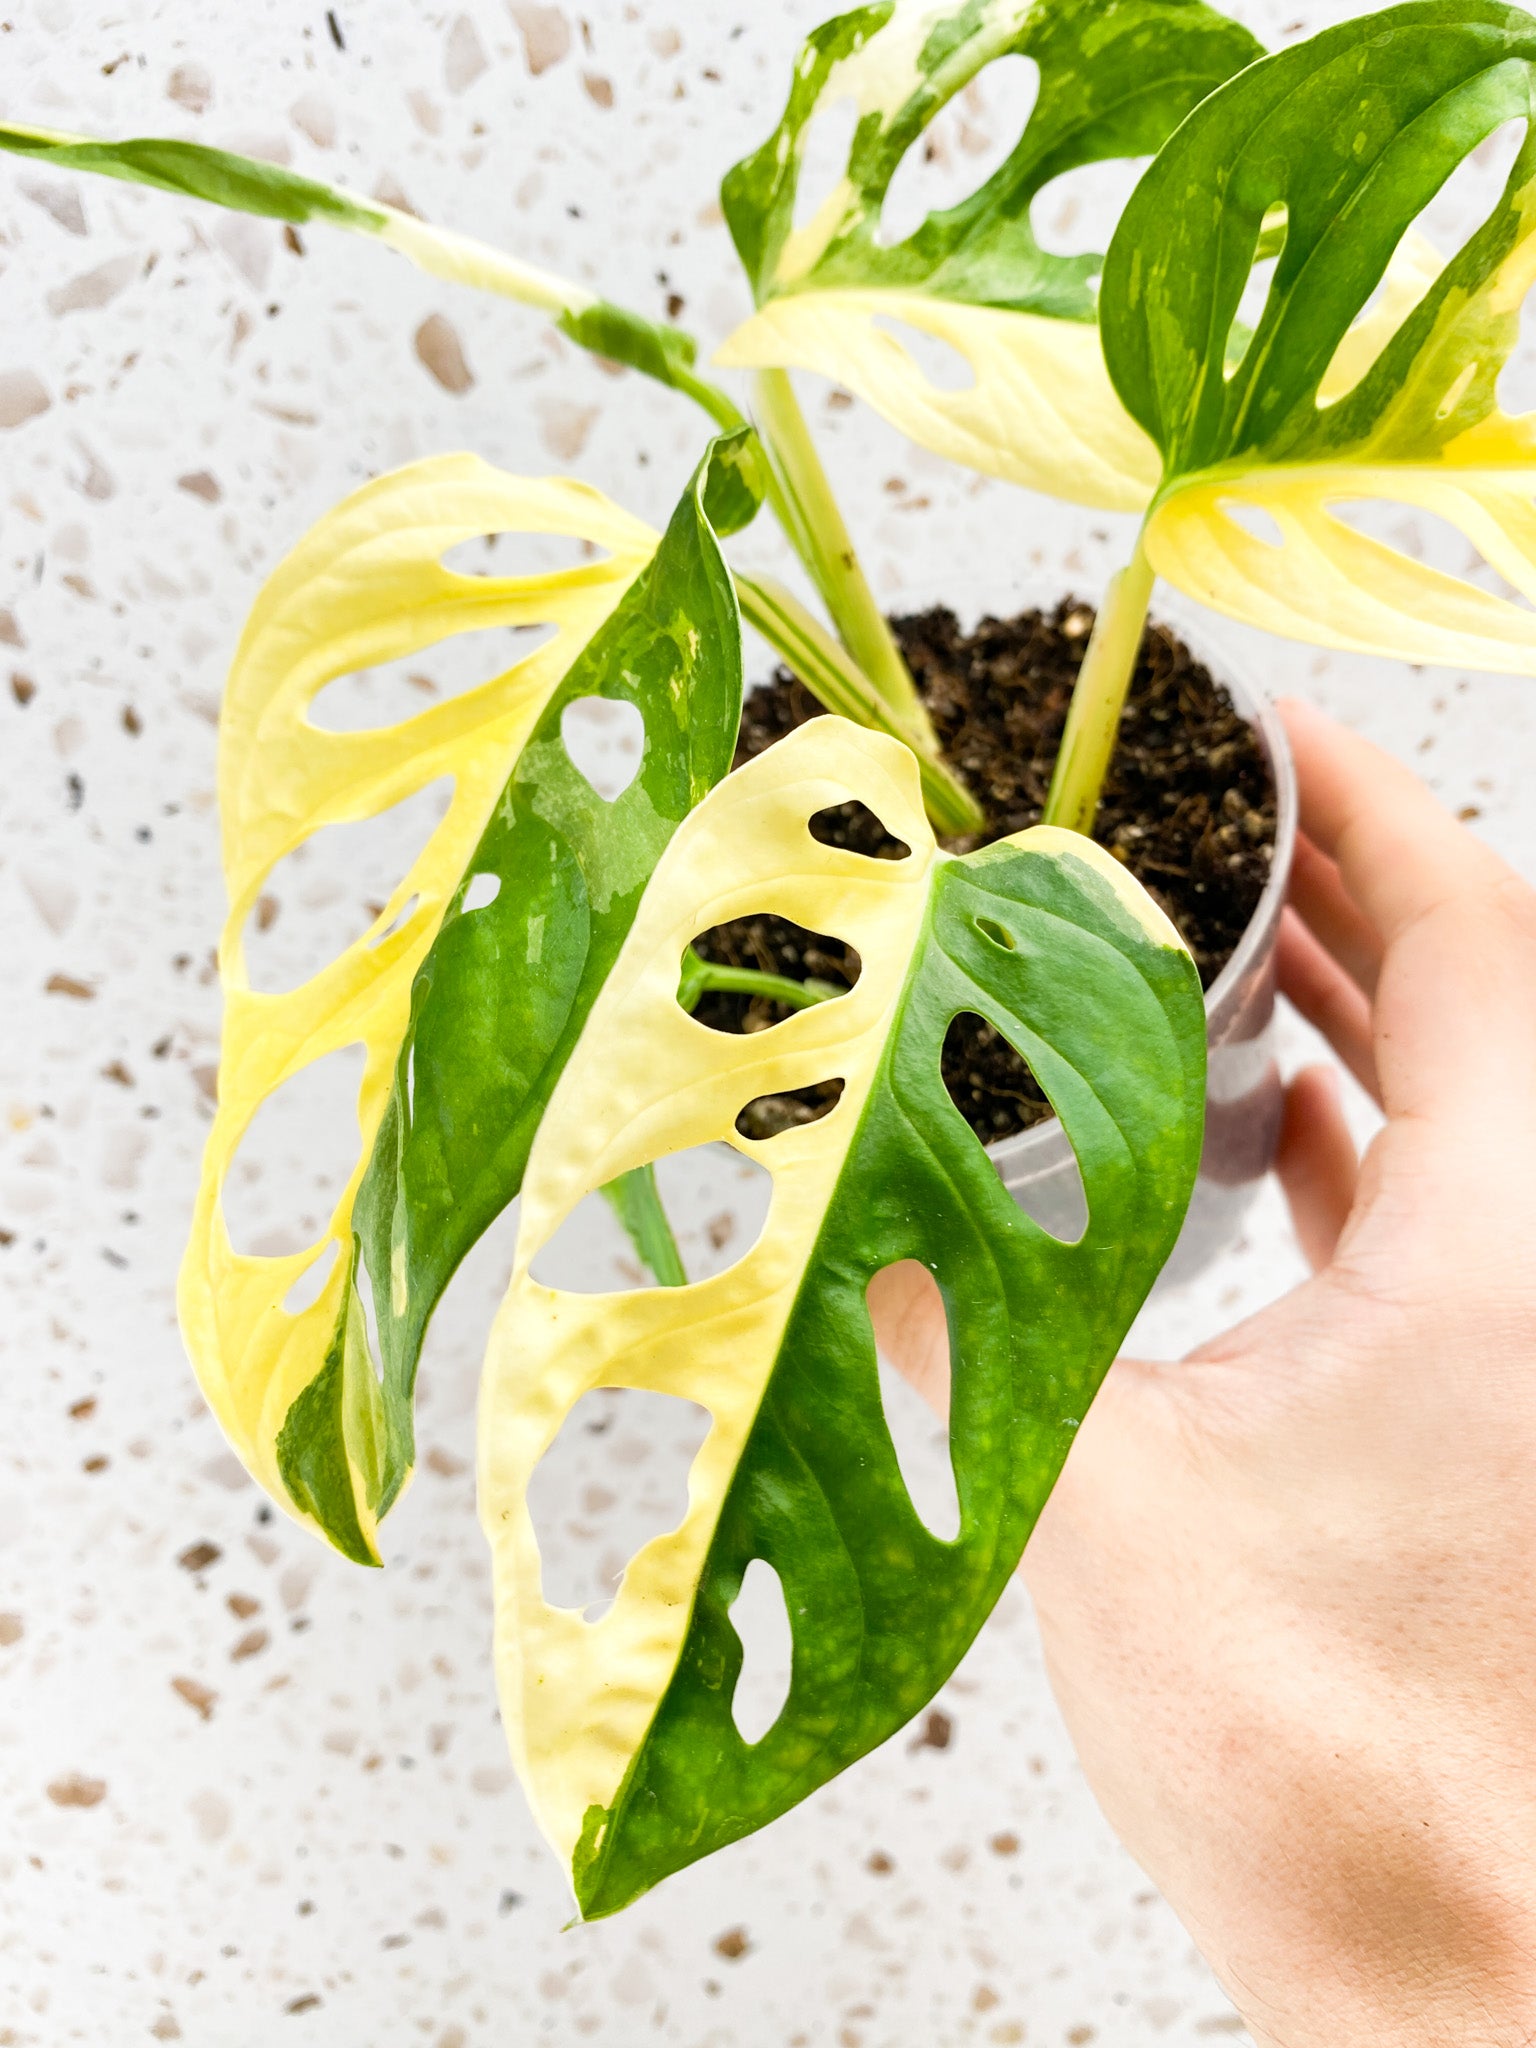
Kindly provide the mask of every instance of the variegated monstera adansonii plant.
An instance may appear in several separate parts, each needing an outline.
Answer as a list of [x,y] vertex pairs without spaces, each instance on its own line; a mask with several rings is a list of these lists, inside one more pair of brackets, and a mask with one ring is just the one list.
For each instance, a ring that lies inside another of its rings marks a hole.
[[[1140,510],[1158,481],[1157,450],[1117,398],[1106,373],[1095,322],[1102,254],[1054,254],[1039,244],[1030,211],[1051,181],[1095,163],[1151,156],[1200,100],[1264,52],[1248,30],[1198,0],[973,0],[963,7],[878,0],[824,23],[803,44],[782,121],[763,146],[725,175],[721,202],[759,308],[717,354],[717,362],[758,369],[757,406],[772,417],[789,403],[783,369],[816,370],[857,393],[914,440],[961,463],[1064,499],[1119,510]],[[882,213],[896,172],[950,101],[999,58],[1026,57],[1038,68],[1038,92],[1020,137],[1002,165],[965,201],[929,215],[901,241],[882,240]],[[807,137],[817,116],[851,99],[857,113],[844,172],[808,220],[793,226]],[[960,388],[941,388],[901,338],[899,328],[921,330],[965,357],[973,381]]]
[[[939,849],[933,829],[973,831],[980,813],[946,766],[858,567],[786,386],[750,430],[725,392],[695,373],[692,343],[549,273],[285,169],[158,137],[116,143],[8,124],[0,148],[290,222],[321,221],[381,240],[437,273],[543,307],[576,339],[694,397],[722,428],[661,536],[580,483],[510,477],[467,454],[433,459],[373,481],[321,521],[266,584],[239,644],[221,716],[219,788],[230,914],[219,954],[226,999],[218,1101],[178,1296],[185,1335],[206,1394],[245,1463],[278,1503],[359,1563],[378,1563],[378,1527],[411,1473],[413,1388],[427,1322],[470,1245],[523,1192],[516,1267],[486,1363],[480,1499],[496,1562],[497,1656],[505,1720],[528,1793],[588,1915],[614,1911],[671,1871],[773,1818],[901,1725],[947,1678],[1001,1591],[1115,1349],[1173,1243],[1195,1178],[1203,1113],[1204,1017],[1197,975],[1173,929],[1121,869],[1082,838],[1040,829],[959,858]],[[681,1524],[639,1549],[601,1620],[546,1604],[527,1483],[577,1400],[598,1386],[686,1393],[711,1414]],[[243,935],[275,865],[325,827],[374,817],[447,775],[450,806],[365,933],[298,989],[268,994],[249,986]],[[355,1165],[317,1243],[285,1258],[237,1253],[221,1211],[225,1176],[261,1104],[334,1050],[363,1045]],[[1017,1207],[941,1082],[944,1034],[960,1010],[980,1012],[1030,1060],[1078,1155],[1088,1212],[1081,1238],[1064,1244]],[[933,1537],[908,1499],[883,1411],[865,1287],[901,1259],[922,1260],[944,1292],[954,1347],[951,1449],[961,1520],[952,1542]],[[751,1037],[709,1031],[692,1017],[702,931],[761,910],[840,936],[863,962],[856,986]],[[1141,46],[1150,110],[1126,125],[1085,86],[1086,138],[1029,159],[973,248],[998,274],[1026,248],[1006,222],[1053,167],[1159,141],[1186,103],[1251,53],[1245,37],[1191,0],[1116,0],[1103,17],[1161,20],[1214,54],[1172,84]],[[488,626],[556,629],[503,674],[386,729],[326,731],[308,713],[328,683]],[[760,1239],[725,1273],[687,1284],[655,1193],[655,1162],[710,1141],[767,1168],[774,1190]],[[898,22],[922,81],[912,135],[982,60],[1025,32],[1025,10],[904,4],[867,10],[870,27]],[[780,1575],[795,1637],[789,1695],[771,1730],[749,1744],[731,1713],[743,1648],[728,1616],[747,1564],[761,1557]],[[531,1263],[582,1197],[607,1192],[661,1287],[579,1296],[537,1284]],[[741,702],[743,612],[836,709],[729,776]],[[639,772],[611,803],[579,773],[563,742],[565,711],[591,695],[632,704],[645,727]],[[767,498],[819,582],[843,646],[777,586],[729,570],[719,547]],[[595,559],[549,576],[468,577],[445,565],[459,543],[498,531],[561,535],[591,543]],[[736,1126],[748,1100],[832,1079],[842,1092],[819,1122],[751,1141]],[[809,821],[846,802],[865,803],[908,850],[882,862],[822,845]],[[1040,0],[1027,21],[1044,68],[1056,34],[1126,84],[1076,0]]]

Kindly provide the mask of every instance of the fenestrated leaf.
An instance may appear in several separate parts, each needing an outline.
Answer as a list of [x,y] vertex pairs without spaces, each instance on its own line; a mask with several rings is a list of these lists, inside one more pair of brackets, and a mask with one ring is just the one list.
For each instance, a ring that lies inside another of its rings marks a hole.
[[[1052,255],[1036,241],[1029,207],[1049,181],[1092,162],[1152,154],[1194,104],[1263,50],[1245,29],[1196,0],[881,0],[823,24],[804,43],[784,115],[770,140],[726,175],[721,201],[760,308],[716,357],[725,364],[811,368],[847,384],[915,440],[970,465],[1067,498],[1124,509],[1144,504],[1157,479],[1156,453],[1120,407],[1106,376],[1094,324],[1099,255]],[[1016,53],[1039,64],[1039,93],[1025,130],[1004,164],[965,202],[932,214],[905,240],[882,248],[876,230],[896,167],[943,107],[991,62]],[[859,114],[844,174],[813,218],[798,230],[791,226],[806,132],[817,111],[851,95]],[[967,357],[975,380],[967,390],[939,389],[882,319],[925,330]]]
[[[220,950],[226,1008],[218,1103],[179,1291],[183,1329],[206,1394],[240,1455],[270,1493],[359,1561],[375,1561],[374,1529],[411,1470],[413,1378],[427,1319],[463,1254],[515,1195],[537,1120],[669,833],[730,764],[740,704],[740,633],[733,588],[704,508],[711,489],[738,515],[744,501],[736,440],[715,444],[662,538],[584,485],[512,478],[467,455],[422,462],[365,487],[324,518],[264,588],[240,644],[228,687],[221,734],[220,789],[231,913]],[[455,779],[448,812],[365,936],[298,989],[282,996],[252,992],[245,972],[242,927],[274,864],[323,825],[373,816],[447,772]],[[317,1245],[286,1259],[236,1254],[219,1205],[223,1178],[257,1107],[280,1086],[330,1051],[362,1041],[358,1161]],[[387,729],[333,734],[312,725],[306,707],[328,681],[476,628],[553,623],[556,637],[494,680]],[[637,706],[646,730],[635,780],[610,804],[576,771],[560,736],[565,706],[592,693]],[[443,554],[466,538],[500,530],[571,534],[611,551],[607,559],[549,575],[482,579],[444,569]],[[341,1252],[314,1305],[292,1315],[282,1305],[291,1285],[332,1239]],[[382,1354],[375,1368],[358,1287],[358,1255],[365,1261]],[[466,912],[467,884],[477,874],[499,878],[495,900]]]
[[[482,1392],[480,1498],[494,1563],[502,1715],[529,1798],[589,1917],[617,1910],[671,1871],[764,1824],[900,1727],[951,1672],[1006,1583],[1102,1375],[1176,1236],[1197,1168],[1203,1111],[1204,1025],[1198,978],[1173,929],[1117,863],[1079,835],[1037,829],[960,859],[938,852],[924,816],[914,758],[893,741],[826,717],[800,729],[722,783],[673,838],[552,1099],[530,1159],[514,1274],[491,1340]],[[545,1603],[526,1489],[538,1461],[583,1393],[609,1385],[682,1395],[709,1408],[714,1423],[692,1469],[686,1518],[632,1557],[613,1606],[596,1624]],[[541,1248],[588,1191],[664,1155],[713,1139],[772,1171],[770,1214],[755,1247],[722,1274],[692,1285],[619,1295],[574,1295],[539,1286],[529,1270]],[[940,1052],[951,1017],[979,1011],[1023,1051],[1060,1115],[1081,1167],[1090,1219],[1079,1243],[1060,1243],[1018,1209],[941,1083]],[[951,1445],[962,1523],[952,1543],[933,1538],[908,1499],[882,1410],[865,1288],[877,1270],[910,1257],[932,1269],[948,1303],[954,1361]],[[708,1032],[678,1005],[678,960],[700,928],[768,910],[854,945],[863,965],[855,988],[750,1037]],[[766,1559],[783,1583],[795,1639],[789,1698],[772,1730],[749,1747],[730,1710],[743,1652],[727,1614],[752,1559]],[[873,861],[813,840],[807,825],[818,810],[861,800],[913,851],[902,861]],[[745,1102],[836,1078],[845,1085],[830,1114],[755,1144],[735,1132]]]
[[[1357,651],[1500,670],[1536,671],[1536,619],[1528,607],[1435,570],[1358,531],[1337,514],[1350,501],[1392,500],[1448,519],[1527,600],[1536,599],[1536,415],[1506,416],[1497,405],[1496,378],[1517,337],[1520,305],[1536,268],[1536,133],[1528,132],[1492,215],[1445,267],[1410,225],[1455,168],[1506,120],[1530,115],[1536,67],[1536,20],[1487,0],[1422,0],[1347,22],[1253,67],[1203,104],[1166,147],[1129,202],[1107,256],[1100,316],[1108,366],[1126,406],[1159,446],[1165,467],[1145,536],[1155,570],[1214,608],[1285,634]],[[1282,209],[1287,229],[1261,319],[1234,368],[1224,353],[1266,214]],[[1260,539],[1234,516],[1247,507],[1271,516],[1280,540]],[[1389,292],[1357,320],[1385,273]]]

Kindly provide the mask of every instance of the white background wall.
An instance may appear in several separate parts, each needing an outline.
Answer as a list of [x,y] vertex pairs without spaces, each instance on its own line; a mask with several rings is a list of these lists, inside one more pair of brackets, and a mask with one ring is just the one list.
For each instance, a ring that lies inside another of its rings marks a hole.
[[[175,1330],[172,1286],[214,1088],[219,1002],[209,963],[223,909],[212,785],[221,674],[257,585],[310,520],[379,468],[460,446],[532,473],[570,468],[660,522],[696,458],[701,426],[686,402],[599,370],[530,313],[425,280],[379,249],[306,229],[300,256],[272,225],[0,160],[0,1133],[0,2044],[395,2044],[439,2048],[519,2041],[726,2048],[943,2048],[969,2042],[1189,2048],[1238,2036],[1238,2024],[1174,1920],[1098,1818],[1047,1693],[1025,1596],[1011,1592],[943,1697],[948,1747],[892,1743],[767,1833],[683,1875],[616,1921],[564,1932],[569,1902],[507,1771],[489,1674],[487,1569],[472,1504],[472,1405],[481,1338],[508,1260],[505,1230],[476,1254],[434,1330],[423,1377],[421,1473],[386,1530],[388,1570],[367,1576],[263,1510],[196,1395]],[[537,76],[506,0],[339,0],[340,50],[312,0],[175,5],[13,0],[0,24],[0,117],[114,133],[171,132],[258,152],[399,200],[660,314],[671,291],[709,346],[748,309],[713,197],[719,173],[776,119],[791,54],[817,7],[603,0],[544,21],[569,48]],[[892,599],[1031,568],[1068,583],[1113,565],[1124,530],[943,467],[816,388],[807,397],[879,588]],[[1272,685],[1304,689],[1412,761],[1530,871],[1536,834],[1520,785],[1536,762],[1531,685],[1340,659],[1233,635]],[[1298,1260],[1270,1197],[1226,1266],[1150,1319],[1145,1341],[1169,1349],[1290,1284]],[[248,1194],[256,1224],[298,1228],[323,1191],[314,1130],[290,1118]],[[366,918],[360,875],[284,899],[282,931]],[[412,338],[431,314],[451,323],[472,382],[454,394],[423,367]],[[1354,9],[1256,0],[1236,9],[1272,45]],[[1475,194],[1442,208],[1449,233],[1473,224]],[[1445,538],[1391,517],[1405,545],[1441,548]],[[201,1573],[177,1563],[198,1542],[221,1552]],[[771,535],[754,532],[739,559],[774,560]],[[1001,121],[982,97],[971,140]],[[942,1446],[908,1414],[935,1471]],[[964,190],[966,151],[938,170]]]

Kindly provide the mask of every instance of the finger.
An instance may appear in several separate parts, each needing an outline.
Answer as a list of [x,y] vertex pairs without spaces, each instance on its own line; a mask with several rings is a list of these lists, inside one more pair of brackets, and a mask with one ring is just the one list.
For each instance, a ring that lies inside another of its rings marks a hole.
[[1283,912],[1277,947],[1277,968],[1280,989],[1309,1024],[1319,1031],[1347,1068],[1379,1103],[1380,1096],[1374,1051],[1371,1005],[1354,980],[1336,963],[1290,908]]
[[1385,948],[1410,923],[1447,901],[1484,894],[1506,885],[1512,871],[1487,847],[1465,830],[1408,768],[1360,736],[1298,700],[1286,700],[1279,706],[1296,758],[1302,831],[1318,850],[1336,863],[1343,887]]
[[940,1291],[930,1271],[914,1260],[905,1260],[881,1270],[869,1281],[867,1300],[878,1349],[943,1420],[948,1418],[950,1390],[950,1350],[947,1320]]
[[[1529,1078],[1536,1069],[1536,892],[1448,814],[1408,769],[1307,706],[1290,702],[1283,710],[1298,765],[1303,829],[1322,854],[1335,860],[1345,892],[1384,942],[1376,994],[1375,1069],[1388,1115],[1417,1114],[1443,1121],[1536,1109]],[[1347,1040],[1336,1047],[1357,1075],[1362,1069]],[[1306,964],[1291,963],[1306,990]]]
[[1286,899],[1316,939],[1367,996],[1373,995],[1380,969],[1382,948],[1379,936],[1365,920],[1346,891],[1337,866],[1304,835],[1298,835]]
[[1354,1202],[1359,1170],[1355,1145],[1344,1118],[1336,1069],[1318,1064],[1301,1072],[1287,1088],[1277,1156],[1277,1169],[1300,1245],[1314,1272],[1331,1261]]

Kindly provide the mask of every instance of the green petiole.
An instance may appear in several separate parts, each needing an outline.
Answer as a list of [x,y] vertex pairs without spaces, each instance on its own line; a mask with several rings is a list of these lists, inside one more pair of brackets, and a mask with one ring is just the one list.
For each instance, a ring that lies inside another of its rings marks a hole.
[[1041,822],[1091,836],[1108,766],[1114,751],[1121,716],[1143,638],[1155,576],[1140,537],[1129,563],[1112,579],[1097,617],[1073,692],[1061,746]]
[[870,679],[850,658],[847,652],[785,587],[769,577],[752,577],[738,571],[735,580],[742,613],[829,711],[900,740],[911,749],[918,763],[925,807],[936,830],[943,836],[971,835],[982,830],[986,821],[980,806],[942,761],[875,691]]
[[730,993],[762,998],[799,1010],[846,993],[840,986],[811,976],[803,983],[771,973],[721,964],[704,959],[690,945],[684,956],[678,995],[679,1005],[691,1014],[706,993]]
[[919,753],[937,754],[937,740],[907,666],[864,574],[787,372],[766,368],[753,374],[755,422],[767,452],[772,479],[770,502],[823,599],[852,658],[869,678],[881,700]]

